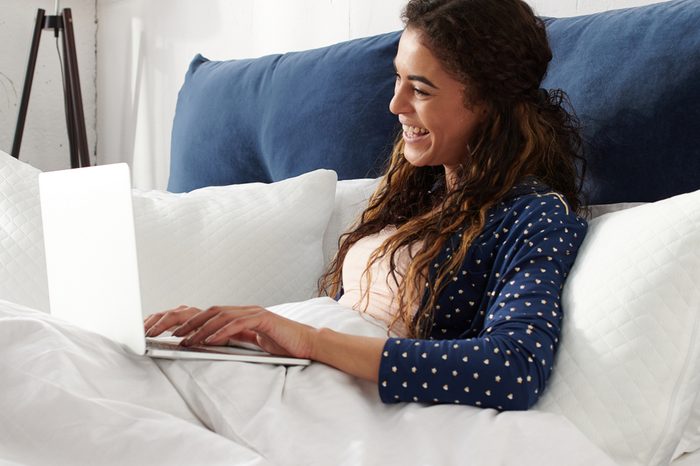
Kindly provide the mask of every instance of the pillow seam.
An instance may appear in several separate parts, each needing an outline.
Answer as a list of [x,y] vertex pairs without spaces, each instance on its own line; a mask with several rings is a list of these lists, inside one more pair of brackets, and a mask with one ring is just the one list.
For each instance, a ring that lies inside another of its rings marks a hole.
[[[700,319],[696,312],[693,321],[693,329],[689,337],[690,341],[686,350],[682,369],[675,382],[673,391],[669,401],[669,405],[661,433],[651,450],[652,454],[650,464],[662,464],[658,455],[663,454],[663,445],[668,442],[671,434],[672,426],[681,423],[672,421],[673,415],[677,410],[680,387],[688,382],[688,378],[693,359],[692,356],[697,345],[697,338],[694,338],[697,334]],[[684,431],[691,413],[687,413],[687,416],[682,424],[683,428],[678,439],[673,443],[673,447],[668,458],[662,458],[665,462],[670,461],[683,436]]]

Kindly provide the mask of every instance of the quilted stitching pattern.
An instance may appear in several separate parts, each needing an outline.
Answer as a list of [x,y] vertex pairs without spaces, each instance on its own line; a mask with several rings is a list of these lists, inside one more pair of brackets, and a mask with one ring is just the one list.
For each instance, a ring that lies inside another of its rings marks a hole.
[[0,298],[45,311],[49,309],[48,291],[38,190],[38,170],[0,151]]
[[149,313],[186,304],[198,306],[257,304],[265,306],[315,297],[317,282],[323,267],[322,239],[333,208],[336,180],[335,172],[320,170],[269,185],[260,183],[205,188],[186,194],[175,194],[159,192],[135,193],[134,207],[144,312]]
[[620,464],[668,464],[679,441],[695,396],[700,387],[700,346],[697,342],[700,320],[700,191],[635,208],[602,216],[589,222],[589,231],[565,288],[563,299],[565,314],[562,342],[552,380],[537,409],[559,413],[567,417]]

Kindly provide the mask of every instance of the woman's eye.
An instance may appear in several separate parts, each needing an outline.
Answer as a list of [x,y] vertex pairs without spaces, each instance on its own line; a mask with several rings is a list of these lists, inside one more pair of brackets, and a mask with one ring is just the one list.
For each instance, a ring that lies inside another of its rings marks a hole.
[[415,94],[419,96],[428,96],[429,94],[416,87],[413,88]]

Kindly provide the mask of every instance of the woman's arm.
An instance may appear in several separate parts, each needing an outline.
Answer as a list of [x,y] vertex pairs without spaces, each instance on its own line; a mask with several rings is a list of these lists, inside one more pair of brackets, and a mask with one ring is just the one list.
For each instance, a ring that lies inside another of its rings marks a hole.
[[[499,239],[496,255],[478,312],[478,333],[443,339],[427,340],[423,339],[393,338],[388,340],[382,353],[379,374],[379,390],[382,401],[389,403],[406,401],[465,404],[511,410],[525,410],[537,401],[552,370],[555,351],[559,340],[561,317],[561,292],[586,231],[586,223],[566,211],[559,199],[528,196],[506,214],[509,224],[501,224],[497,233],[506,234]],[[436,317],[436,336],[446,322],[437,318],[467,319],[463,314],[470,304],[460,291],[474,284],[460,273],[451,287],[446,288],[439,303],[441,314]]]
[[312,349],[311,359],[321,362],[354,376],[377,383],[382,351],[387,339],[383,338],[358,336],[341,333],[325,328],[317,329]]
[[382,349],[387,338],[364,337],[340,333],[326,328],[317,329],[280,316],[258,306],[219,306],[210,308],[204,311],[185,306],[165,312],[154,314],[145,320],[145,329],[148,336],[155,336],[169,329],[173,329],[173,335],[185,337],[181,344],[185,346],[204,344],[215,345],[224,345],[232,338],[257,344],[264,350],[271,353],[310,359],[324,363],[354,376],[371,381],[377,382]]

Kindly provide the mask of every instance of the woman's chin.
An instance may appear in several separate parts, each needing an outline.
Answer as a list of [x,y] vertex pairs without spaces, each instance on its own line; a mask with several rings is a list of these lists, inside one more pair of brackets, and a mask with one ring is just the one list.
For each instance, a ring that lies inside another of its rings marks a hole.
[[418,166],[424,166],[429,165],[429,159],[430,159],[427,148],[413,148],[408,145],[404,146],[404,157],[411,165]]

